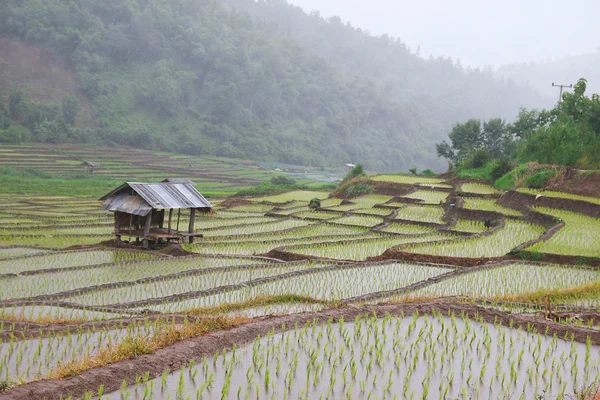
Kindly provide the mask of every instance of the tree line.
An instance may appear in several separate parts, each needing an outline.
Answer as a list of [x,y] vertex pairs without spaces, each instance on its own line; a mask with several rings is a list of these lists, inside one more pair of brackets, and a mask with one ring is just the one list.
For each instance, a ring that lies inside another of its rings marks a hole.
[[520,109],[517,119],[511,124],[500,118],[493,118],[486,122],[474,119],[454,125],[449,135],[450,142],[444,141],[436,144],[437,156],[444,157],[462,169],[480,168],[488,164],[493,164],[491,179],[496,180],[511,169],[511,164],[518,163],[536,162],[546,164],[560,165],[589,170],[600,169],[600,96],[594,93],[589,97],[585,95],[587,82],[583,77],[577,82],[572,93],[563,93],[561,101],[552,109]]

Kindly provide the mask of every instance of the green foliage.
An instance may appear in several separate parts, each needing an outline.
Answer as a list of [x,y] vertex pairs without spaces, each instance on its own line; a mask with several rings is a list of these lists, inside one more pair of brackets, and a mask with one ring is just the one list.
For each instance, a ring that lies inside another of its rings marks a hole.
[[530,188],[535,188],[540,189],[545,187],[550,179],[556,175],[556,170],[550,169],[540,168],[534,174],[527,175],[526,180],[526,186]]
[[0,143],[9,144],[20,144],[22,139],[22,137],[19,131],[14,129],[8,129],[6,130],[0,130]]
[[509,129],[505,121],[499,118],[494,118],[482,124],[479,120],[471,119],[464,123],[455,124],[449,136],[451,143],[447,143],[446,141],[436,144],[436,148],[438,156],[446,158],[454,163],[458,163],[460,167],[469,169],[472,168],[479,168],[486,164],[491,158],[508,157],[513,153],[516,145],[514,135]]
[[88,175],[82,177],[60,178],[36,169],[29,168],[23,169],[15,169],[8,167],[0,167],[0,183],[5,193],[12,193],[31,194],[31,193],[63,196],[67,194],[74,196],[87,197],[92,196],[99,197],[107,193],[122,182]]
[[458,162],[458,167],[466,169],[475,169],[480,168],[484,166],[491,161],[491,156],[489,152],[486,148],[475,148],[465,155],[463,159]]
[[[326,20],[313,14],[308,15],[284,1],[225,0],[221,1],[174,0],[118,1],[95,0],[75,1],[4,0],[0,4],[0,34],[48,48],[75,68],[80,86],[93,103],[97,124],[94,130],[61,135],[60,140],[126,145],[195,155],[204,154],[259,160],[276,160],[296,165],[337,166],[340,160],[363,159],[367,168],[381,170],[404,170],[411,166],[441,165],[432,152],[432,144],[439,139],[441,127],[472,113],[488,114],[499,109],[509,110],[531,98],[531,91],[501,82],[482,70],[466,70],[452,60],[444,58],[425,60],[412,53],[406,45],[387,36],[375,37],[334,19]],[[63,120],[68,126],[77,118],[75,102],[71,100],[41,119],[26,121],[27,109],[18,110],[22,102],[17,95],[14,99],[14,120],[34,129],[45,120]],[[458,102],[455,87],[461,87]]]
[[357,197],[361,195],[371,193],[374,189],[370,182],[371,182],[366,176],[362,175],[356,177],[344,180],[344,181],[336,190],[333,194],[334,196],[346,198],[346,199],[351,198]]
[[22,90],[16,89],[10,96],[9,103],[9,107],[10,117],[13,119],[21,119],[26,113],[24,104],[23,100],[24,94]]
[[542,253],[534,251],[518,251],[517,256],[523,260],[534,261],[542,261],[544,257]]
[[416,175],[417,175],[417,171],[418,172],[417,168],[413,168],[415,167],[411,168],[410,167],[409,171],[411,174]]
[[508,159],[503,157],[494,161],[490,173],[490,181],[495,182],[503,176],[508,173],[512,170],[512,166]]
[[271,178],[270,182],[274,185],[295,185],[296,181],[293,179],[285,176],[279,175],[281,176],[275,176]]
[[367,183],[363,182],[357,182],[347,186],[344,190],[344,194],[345,198],[352,198],[360,196],[364,194],[372,193],[373,187]]
[[65,122],[72,125],[75,124],[79,111],[80,104],[78,99],[74,96],[68,96],[63,99],[62,105],[62,112],[63,118]]
[[589,98],[585,96],[586,80],[582,78],[576,84],[572,93],[564,93],[562,101],[552,111],[522,110],[516,122],[511,125],[516,134],[523,138],[518,147],[517,155],[520,162],[534,161],[546,164],[553,164],[590,169],[600,168],[600,98],[596,93]]
[[5,108],[1,98],[0,99],[0,130],[7,129],[9,128],[10,124],[10,117],[7,109]]
[[463,179],[484,180],[490,181],[491,172],[494,166],[494,162],[489,162],[484,165],[478,168],[468,169],[462,168],[457,171],[457,176]]
[[434,177],[438,175],[433,171],[430,169],[426,169],[421,172],[421,176]]
[[314,210],[320,208],[321,206],[321,200],[318,198],[314,198],[310,200],[309,204],[309,208]]
[[349,171],[344,179],[344,181],[353,179],[354,178],[365,175],[364,168],[362,164],[358,164],[350,171]]
[[3,392],[7,391],[13,387],[14,385],[13,383],[7,380],[2,380],[4,381],[0,381],[0,393]]
[[[438,155],[458,163],[459,169],[478,169],[491,160],[500,160],[489,179],[497,180],[509,171],[510,160],[516,160],[521,163],[536,162],[544,164],[561,165],[586,169],[600,169],[600,95],[594,94],[589,98],[585,96],[586,80],[582,78],[576,84],[572,93],[564,93],[561,102],[552,110],[533,110],[521,109],[516,121],[507,125],[500,119],[493,119],[483,124],[482,130],[478,120],[470,120],[465,123],[455,125],[450,135],[451,143],[443,142],[436,145]],[[543,187],[551,176],[546,173],[540,172],[527,177],[527,186],[539,188]],[[500,183],[507,187],[511,180],[509,176]]]

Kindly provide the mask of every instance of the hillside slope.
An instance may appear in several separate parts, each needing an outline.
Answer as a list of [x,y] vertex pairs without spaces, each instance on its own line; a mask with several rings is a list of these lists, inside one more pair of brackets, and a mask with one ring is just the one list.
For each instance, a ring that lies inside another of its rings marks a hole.
[[[324,47],[310,46],[293,35],[283,35],[262,23],[256,23],[244,11],[228,10],[215,0],[118,1],[114,0],[54,0],[50,2],[7,0],[0,3],[0,34],[47,48],[75,69],[80,87],[93,102],[98,124],[84,136],[86,141],[132,145],[143,148],[261,160],[275,160],[294,164],[320,166],[362,162],[370,170],[406,170],[411,167],[445,167],[445,163],[437,159],[433,144],[446,135],[452,123],[467,116],[503,115],[503,111],[532,103],[530,92],[513,84],[498,82],[481,71],[465,72],[448,60],[425,61],[410,54],[404,45],[388,38],[373,38],[353,30],[338,29],[334,22],[314,32],[313,43],[322,42]],[[284,1],[258,4],[276,12]],[[338,51],[327,54],[337,41],[346,53],[343,58]],[[59,140],[78,141],[78,135],[63,136]],[[382,75],[375,86],[371,79]],[[33,135],[38,140],[44,140],[45,135]]]
[[230,7],[248,12],[260,26],[277,34],[291,39],[309,48],[345,72],[373,81],[387,98],[399,101],[403,107],[412,111],[422,134],[437,139],[449,132],[449,127],[458,121],[471,118],[485,119],[494,117],[513,118],[520,107],[532,108],[543,106],[546,102],[532,88],[507,79],[496,79],[490,70],[463,68],[459,60],[443,57],[425,59],[420,56],[419,50],[413,51],[408,44],[387,35],[375,37],[368,32],[344,23],[339,17],[325,19],[315,12],[308,15],[299,7],[290,4],[285,0],[221,0]]
[[80,103],[80,107],[77,124],[81,126],[86,126],[94,123],[93,106],[78,85],[76,71],[71,67],[55,57],[48,50],[9,39],[0,38],[0,97],[6,104],[10,95],[14,90],[21,89],[27,98],[41,103],[60,104],[66,96],[76,96]]

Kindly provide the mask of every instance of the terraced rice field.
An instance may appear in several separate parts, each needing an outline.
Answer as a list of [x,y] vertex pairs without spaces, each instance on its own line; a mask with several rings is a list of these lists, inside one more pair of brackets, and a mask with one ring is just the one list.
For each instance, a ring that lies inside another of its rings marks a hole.
[[3,144],[0,154],[0,165],[15,168],[30,168],[61,177],[70,177],[89,173],[82,163],[88,161],[99,163],[100,167],[93,172],[99,178],[113,179],[117,181],[160,181],[165,177],[190,179],[206,190],[232,190],[256,185],[269,180],[274,176],[281,175],[293,176],[297,183],[306,184],[316,184],[335,181],[341,177],[342,173],[329,173],[305,167],[285,165],[269,165],[250,161],[216,157],[198,157],[167,153],[116,147],[99,147],[68,145],[55,145],[47,144],[43,146],[8,146]]
[[[462,183],[463,208],[445,203],[452,185],[442,179],[402,175],[377,175],[374,180],[400,184],[399,193],[374,193],[355,198],[345,205],[321,191],[303,190],[245,199],[232,205],[215,198],[215,214],[196,216],[195,227],[205,235],[194,244],[144,251],[135,246],[111,247],[113,224],[111,215],[101,210],[99,200],[62,196],[0,196],[0,333],[0,399],[6,389],[11,398],[61,397],[114,399],[241,398],[474,398],[568,398],[600,383],[600,347],[595,316],[600,308],[600,244],[598,219],[566,209],[533,207],[519,211],[498,204],[496,190],[479,183]],[[587,314],[576,320],[554,320],[536,316],[543,303],[555,308],[584,310]],[[493,227],[487,229],[479,211],[496,211]],[[322,197],[321,210],[308,209],[308,200]],[[56,156],[55,164],[71,169],[75,164]],[[62,392],[56,394],[48,383],[60,379]],[[189,213],[179,215],[179,225],[188,226]],[[406,204],[401,198],[417,200],[419,204]],[[507,310],[527,310],[527,314],[511,313]]]

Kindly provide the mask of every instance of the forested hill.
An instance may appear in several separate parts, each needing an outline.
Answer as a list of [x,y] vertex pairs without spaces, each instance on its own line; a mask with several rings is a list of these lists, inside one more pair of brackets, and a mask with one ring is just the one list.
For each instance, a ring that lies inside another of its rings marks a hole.
[[[367,32],[343,22],[339,17],[325,19],[316,12],[306,13],[299,7],[290,4],[285,0],[221,0],[230,8],[247,11],[259,26],[303,44],[332,64],[346,72],[376,82],[381,93],[388,98],[398,100],[404,108],[411,109],[423,135],[439,137],[448,133],[448,126],[463,118],[483,118],[500,117],[514,119],[518,107],[535,108],[551,104],[534,90],[524,84],[516,84],[512,80],[495,78],[491,69],[462,67],[459,59],[454,60],[450,57],[434,58],[420,53],[416,44],[411,48],[399,39],[386,36],[374,37]],[[399,16],[398,24],[402,24],[402,16]]]
[[[437,165],[434,143],[447,135],[453,122],[472,116],[507,115],[522,105],[532,106],[537,101],[527,89],[493,79],[488,73],[465,71],[447,59],[425,61],[412,54],[401,42],[387,38],[374,38],[334,20],[328,22],[278,1],[256,3],[252,0],[228,0],[227,7],[214,0],[3,0],[0,4],[0,36],[47,48],[75,68],[79,85],[95,108],[95,124],[83,130],[70,125],[66,119],[75,120],[73,104],[61,114],[27,101],[17,94],[0,92],[0,133],[8,128],[3,113],[15,123],[28,127],[17,132],[21,140],[46,141],[83,141],[202,154],[277,161],[316,166],[360,162],[372,170],[396,170]],[[35,119],[43,108],[44,120]],[[0,141],[14,138],[0,134]],[[266,22],[277,19],[278,27]]]

